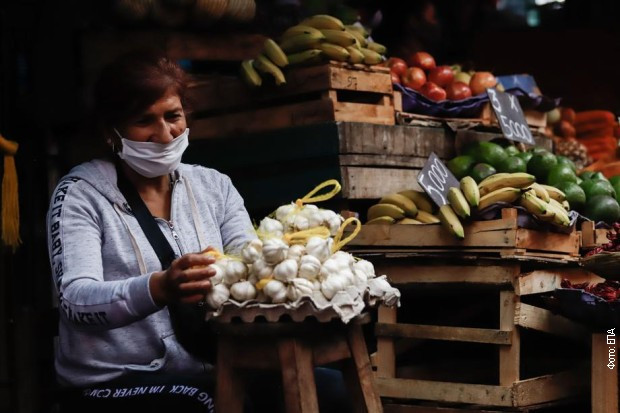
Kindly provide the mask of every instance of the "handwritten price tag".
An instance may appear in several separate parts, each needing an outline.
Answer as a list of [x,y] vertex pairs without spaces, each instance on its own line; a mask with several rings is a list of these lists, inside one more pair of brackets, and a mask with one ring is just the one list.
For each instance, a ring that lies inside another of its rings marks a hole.
[[425,165],[417,178],[419,184],[438,206],[442,206],[448,203],[447,198],[448,191],[452,187],[459,187],[459,182],[435,153],[431,153]]
[[499,122],[504,137],[510,140],[521,142],[532,145],[535,143],[533,137],[525,119],[522,109],[516,96],[508,93],[498,91],[492,88],[486,89],[493,109]]

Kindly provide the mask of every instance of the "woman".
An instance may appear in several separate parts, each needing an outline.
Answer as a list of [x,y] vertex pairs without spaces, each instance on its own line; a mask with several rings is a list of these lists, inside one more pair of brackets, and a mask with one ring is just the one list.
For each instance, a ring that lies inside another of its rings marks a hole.
[[[186,83],[183,71],[170,60],[156,56],[132,54],[122,57],[105,69],[95,89],[95,110],[99,128],[112,153],[111,159],[90,161],[75,167],[62,179],[53,193],[48,214],[48,246],[54,280],[58,293],[60,312],[59,341],[56,354],[56,369],[60,384],[80,392],[70,392],[64,408],[84,411],[132,405],[157,411],[172,408],[188,411],[211,411],[213,404],[208,372],[212,367],[189,353],[179,343],[173,331],[168,306],[179,303],[198,304],[211,287],[209,279],[215,272],[205,267],[214,260],[198,253],[210,247],[233,254],[255,235],[242,199],[228,177],[208,168],[179,163],[188,143],[186,111]],[[127,191],[136,191],[174,252],[174,260],[167,262],[156,253],[136,217],[135,205],[128,201]],[[128,190],[120,191],[123,182]]]

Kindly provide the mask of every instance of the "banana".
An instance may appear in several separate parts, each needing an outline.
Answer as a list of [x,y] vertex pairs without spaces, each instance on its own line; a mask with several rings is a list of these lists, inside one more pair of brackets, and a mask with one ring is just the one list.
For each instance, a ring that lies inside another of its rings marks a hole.
[[559,190],[559,189],[552,186],[546,185],[541,185],[548,193],[550,197],[551,198],[561,203],[562,202],[564,201],[566,197],[563,191]]
[[409,218],[404,218],[396,222],[396,224],[405,225],[416,225],[423,224],[423,223],[415,219]]
[[344,47],[346,47],[354,45],[356,41],[356,37],[348,32],[342,30],[324,29],[320,32],[325,36],[326,42],[338,45]]
[[318,34],[301,34],[288,37],[282,40],[280,46],[283,51],[287,53],[293,53],[303,51],[309,49],[317,49],[320,44],[325,38],[323,34],[319,30]]
[[548,204],[537,197],[536,198],[535,192],[531,190],[523,193],[520,199],[519,204],[524,207],[527,211],[544,220],[549,220],[553,219],[553,212],[548,210]]
[[280,67],[284,67],[289,64],[287,56],[277,43],[269,38],[265,40],[264,47],[264,54],[275,64]]
[[394,224],[396,220],[393,217],[389,216],[380,216],[366,222],[366,225],[387,225]]
[[397,220],[401,219],[405,217],[405,211],[401,208],[395,205],[391,204],[383,204],[379,203],[372,206],[368,209],[367,215],[367,219],[371,220],[378,217],[384,216],[388,216],[393,218]]
[[558,225],[565,226],[570,226],[571,221],[568,214],[562,205],[557,200],[551,199],[548,203],[548,208],[554,212],[554,217],[553,222]]
[[369,37],[370,34],[369,33],[364,27],[356,25],[345,25],[345,30],[350,31],[354,31],[360,34],[361,35],[365,38]]
[[259,55],[253,62],[253,66],[260,72],[272,75],[275,79],[276,85],[281,85],[286,83],[286,80],[281,70],[266,57],[263,55]]
[[448,200],[453,209],[456,214],[462,218],[466,218],[470,216],[471,212],[469,203],[460,189],[455,187],[451,187],[448,191]]
[[367,42],[367,48],[376,52],[380,54],[381,55],[385,55],[387,52],[387,48],[383,45],[379,43],[373,42]]
[[320,49],[311,49],[296,53],[287,55],[288,59],[290,65],[312,64],[321,62],[323,53]]
[[459,219],[450,205],[447,204],[440,207],[438,215],[441,222],[444,227],[453,234],[460,239],[464,239],[464,230],[462,225]]
[[568,201],[567,200],[563,200],[565,201],[562,201],[562,205],[563,207],[566,211],[570,211],[570,205]]
[[483,196],[501,188],[507,187],[516,188],[523,188],[529,186],[535,182],[535,176],[525,173],[520,172],[516,173],[512,173],[505,175],[495,174],[482,181],[479,185],[480,194]]
[[546,190],[544,186],[537,183],[533,183],[533,184],[526,188],[524,189],[527,190],[534,190],[534,193],[535,191],[537,197],[546,202],[549,202],[550,198],[549,192]]
[[321,38],[321,34],[320,30],[310,26],[302,25],[296,25],[289,28],[281,35],[281,41],[288,37],[304,34],[314,35]]
[[357,47],[353,46],[349,46],[345,48],[349,53],[349,62],[350,62],[354,64],[362,63],[364,60],[364,56],[363,54]]
[[485,184],[493,179],[497,179],[501,177],[506,177],[510,174],[508,173],[496,173],[485,178],[478,184],[479,186]]
[[428,224],[439,223],[440,221],[438,218],[430,213],[423,210],[418,210],[418,213],[415,219],[423,223]]
[[418,208],[419,212],[423,211],[429,214],[435,213],[436,208],[434,203],[428,195],[424,192],[413,190],[405,190],[398,193],[403,195],[410,199],[415,203]]
[[302,21],[300,24],[316,28],[317,29],[326,29],[341,30],[345,30],[344,23],[343,25],[342,21],[335,17],[327,15],[314,15]]
[[396,205],[404,211],[406,215],[414,219],[418,213],[418,209],[414,201],[403,195],[398,193],[394,193],[383,197],[379,202],[379,204],[389,204]]
[[358,42],[360,47],[366,47],[368,43],[366,39],[360,32],[347,28],[346,31],[351,34],[356,38]]
[[521,189],[512,187],[502,187],[481,197],[479,202],[478,209],[482,210],[491,205],[495,203],[502,202],[512,203],[518,199],[521,193]]
[[253,60],[246,60],[241,63],[240,72],[243,79],[249,86],[254,87],[260,87],[262,83],[262,79],[259,74],[253,66]]
[[373,65],[381,63],[383,61],[383,57],[378,53],[372,50],[363,47],[362,46],[361,51],[364,55],[364,63],[369,65]]
[[335,44],[327,43],[323,43],[319,45],[319,49],[322,50],[323,54],[329,58],[329,59],[338,61],[343,62],[348,60],[350,55],[348,51],[343,47]]
[[469,176],[466,176],[461,179],[460,184],[460,188],[464,195],[470,206],[477,207],[479,203],[480,199],[480,194],[479,190],[478,185],[473,178]]

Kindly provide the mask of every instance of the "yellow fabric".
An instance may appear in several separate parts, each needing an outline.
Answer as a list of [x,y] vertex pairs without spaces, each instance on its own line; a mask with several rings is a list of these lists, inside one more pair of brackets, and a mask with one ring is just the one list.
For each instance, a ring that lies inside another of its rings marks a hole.
[[284,235],[283,239],[290,245],[300,244],[305,245],[309,238],[316,236],[326,239],[331,235],[329,229],[323,226],[322,226],[292,233],[288,233]]
[[21,243],[19,232],[20,217],[18,193],[18,180],[14,156],[19,148],[17,143],[6,139],[0,135],[0,149],[4,155],[4,171],[2,181],[2,192],[1,196],[2,204],[1,218],[2,224],[2,242],[6,245],[12,248],[14,253]]
[[[296,201],[296,205],[300,208],[303,204],[310,203],[314,203],[328,200],[332,198],[341,191],[341,186],[339,182],[335,179],[331,179],[323,182],[316,187],[306,195]],[[334,188],[330,191],[324,194],[315,196],[315,194],[324,188],[328,187],[333,186]]]
[[[338,251],[357,236],[361,229],[361,224],[360,220],[354,217],[350,217],[344,221],[338,230],[334,238],[334,243],[332,249],[332,254]],[[346,227],[351,223],[355,223],[356,227],[350,235],[344,239],[342,239],[343,234]]]

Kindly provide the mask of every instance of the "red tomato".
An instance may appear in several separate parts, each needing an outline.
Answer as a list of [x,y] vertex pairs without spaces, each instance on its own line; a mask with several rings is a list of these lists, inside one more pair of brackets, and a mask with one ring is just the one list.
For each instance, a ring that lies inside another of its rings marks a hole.
[[426,82],[419,91],[428,98],[434,101],[438,101],[445,100],[447,95],[445,90],[432,82]]
[[436,64],[434,59],[429,53],[425,52],[416,52],[410,57],[409,62],[410,66],[414,66],[422,68],[424,70],[430,70],[436,67]]
[[392,83],[396,83],[401,84],[401,80],[400,76],[396,73],[392,71],[390,71],[392,82]]
[[454,73],[452,69],[448,66],[439,66],[434,68],[430,70],[428,76],[428,80],[436,84],[441,87],[445,87],[452,83],[454,79]]
[[387,60],[386,64],[390,69],[393,72],[400,76],[404,76],[406,71],[407,71],[407,66],[406,62],[402,59],[397,57],[392,57]]
[[448,85],[446,89],[447,95],[448,100],[460,100],[468,98],[472,96],[472,92],[468,85],[462,82],[457,81]]
[[403,77],[403,83],[405,86],[415,90],[419,90],[426,82],[426,76],[423,70],[417,67],[409,67],[406,73]]
[[472,95],[479,95],[486,92],[486,89],[494,87],[497,83],[496,78],[489,72],[475,72],[470,81],[469,85],[471,89]]

